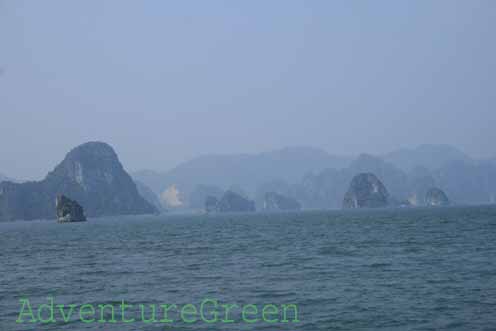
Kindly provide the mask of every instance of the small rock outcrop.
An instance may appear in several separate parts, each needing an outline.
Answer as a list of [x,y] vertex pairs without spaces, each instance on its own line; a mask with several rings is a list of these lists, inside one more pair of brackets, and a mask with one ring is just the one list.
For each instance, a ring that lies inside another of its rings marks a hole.
[[271,211],[281,211],[298,210],[302,209],[300,203],[296,200],[292,198],[279,194],[275,192],[267,192],[264,197],[264,210]]
[[450,205],[450,202],[445,192],[438,188],[432,188],[427,191],[425,198],[425,205],[430,206],[446,206]]
[[352,180],[349,189],[345,195],[343,202],[343,209],[366,208],[378,208],[387,207],[389,204],[389,193],[381,181],[372,173],[363,173],[356,176]]
[[216,197],[212,196],[207,196],[206,200],[205,201],[205,210],[207,213],[216,212],[218,207],[219,201]]
[[[251,200],[245,198],[238,194],[231,191],[226,191],[222,197],[216,205],[215,210],[219,212],[255,212],[255,202]],[[210,201],[213,203],[213,200]]]
[[86,221],[86,217],[85,217],[83,209],[79,203],[75,201],[70,199],[63,195],[58,195],[56,198],[56,214],[58,223],[78,222],[82,222]]

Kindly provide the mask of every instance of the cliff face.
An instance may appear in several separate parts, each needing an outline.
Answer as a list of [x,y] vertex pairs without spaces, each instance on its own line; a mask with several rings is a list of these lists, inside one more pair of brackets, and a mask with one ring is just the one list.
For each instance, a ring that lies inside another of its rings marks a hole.
[[274,192],[269,192],[265,194],[264,205],[264,210],[272,211],[293,210],[300,210],[301,206],[299,202],[294,199],[285,196]]
[[85,217],[83,209],[77,202],[66,197],[63,195],[61,195],[56,197],[56,211],[57,219],[59,223],[82,222],[86,221],[86,217]]
[[352,208],[379,208],[388,206],[389,202],[389,194],[382,182],[372,173],[363,173],[354,177],[351,182],[350,187],[344,198],[343,204],[343,208],[347,209]]
[[447,206],[451,203],[450,202],[445,192],[438,188],[432,188],[427,191],[425,198],[425,204],[428,206]]
[[70,151],[61,163],[41,181],[18,184],[7,182],[0,183],[0,220],[33,219],[51,219],[55,217],[53,206],[56,196],[63,194],[78,201],[90,217],[109,215],[140,214],[156,213],[156,208],[142,198],[138,192],[135,184],[124,169],[112,147],[104,143],[98,142],[90,142],[79,146]]
[[134,180],[135,183],[139,194],[150,204],[154,206],[159,212],[164,212],[166,211],[162,206],[160,202],[159,198],[149,187],[142,183],[138,181]]

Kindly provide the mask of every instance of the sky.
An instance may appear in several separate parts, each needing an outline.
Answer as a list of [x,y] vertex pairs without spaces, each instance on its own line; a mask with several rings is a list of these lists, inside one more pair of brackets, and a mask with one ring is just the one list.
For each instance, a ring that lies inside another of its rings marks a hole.
[[427,143],[450,144],[475,157],[494,156],[496,113],[496,0],[344,1],[296,1],[290,0],[210,1],[50,1],[0,0],[0,173],[19,179],[41,179],[74,147],[86,141],[106,141],[114,147],[127,170],[149,169],[166,170],[187,159],[207,153],[255,153],[290,146],[309,146],[321,148],[333,154],[381,153]]

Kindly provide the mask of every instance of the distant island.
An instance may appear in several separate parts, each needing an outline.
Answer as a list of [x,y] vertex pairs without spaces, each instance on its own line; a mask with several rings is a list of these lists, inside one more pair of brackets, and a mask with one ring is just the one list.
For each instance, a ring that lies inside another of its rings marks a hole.
[[496,203],[496,159],[478,160],[467,155],[456,148],[448,145],[423,145],[412,149],[401,149],[381,155],[362,154],[355,156],[345,156],[333,155],[319,149],[308,147],[294,147],[254,154],[203,155],[182,163],[170,170],[162,173],[148,170],[133,172],[133,178],[151,189],[163,207],[169,210],[194,211],[202,211],[205,207],[205,199],[210,196],[220,199],[223,193],[228,190],[240,193],[249,199],[255,201],[257,210],[265,210],[266,194],[271,192],[297,201],[303,209],[342,209],[344,197],[354,176],[363,173],[373,173],[388,189],[390,206],[427,206],[431,205],[426,199],[427,192],[432,188],[439,188],[446,194],[451,204],[475,205]]
[[[379,180],[375,174],[369,173],[362,173],[355,176],[352,180],[343,201],[343,208],[346,209],[371,208],[406,207],[415,206],[409,201],[398,201],[390,197],[390,195],[384,184]],[[434,187],[429,189],[428,189],[423,198],[422,206],[447,206],[451,204],[445,192],[438,188]]]
[[383,208],[390,205],[389,194],[383,183],[372,173],[363,173],[355,176],[352,180],[349,189],[344,198],[343,205],[343,209],[368,208]]
[[335,156],[314,148],[297,147],[257,154],[221,155],[202,156],[181,164],[167,173],[159,174],[152,171],[135,172],[133,178],[126,172],[113,148],[104,142],[89,142],[72,149],[62,162],[41,181],[33,182],[16,182],[0,174],[0,221],[17,220],[48,219],[56,218],[54,203],[56,197],[61,194],[79,203],[88,217],[146,214],[180,211],[213,212],[289,211],[310,209],[371,208],[431,206],[446,206],[460,204],[484,204],[496,202],[496,160],[475,160],[452,147],[444,145],[424,145],[417,148],[400,150],[380,156],[362,154],[355,158]]
[[89,217],[116,215],[150,214],[157,213],[157,208],[144,199],[138,192],[136,185],[124,169],[112,147],[105,143],[99,142],[88,142],[77,147],[70,151],[61,163],[41,181],[36,182],[16,183],[5,181],[0,182],[0,221],[17,220],[52,219],[56,218],[55,204],[56,197],[62,194],[79,202]]
[[252,212],[256,211],[255,202],[250,200],[235,192],[228,190],[222,196],[220,200],[215,197],[210,196],[206,198],[205,205],[205,210],[208,212],[222,212],[220,213],[228,212]]

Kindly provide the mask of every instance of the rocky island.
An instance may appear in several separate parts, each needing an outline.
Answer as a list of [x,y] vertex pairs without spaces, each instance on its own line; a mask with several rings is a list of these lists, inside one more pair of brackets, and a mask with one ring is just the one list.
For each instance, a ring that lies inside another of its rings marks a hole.
[[206,212],[255,212],[255,202],[244,197],[239,194],[229,190],[225,192],[220,200],[214,197],[210,196],[206,198],[205,204],[205,208]]
[[84,214],[83,208],[75,201],[68,198],[64,195],[59,195],[56,199],[56,211],[57,221],[60,223],[79,222],[83,222],[87,220]]
[[66,195],[78,201],[85,209],[87,215],[93,217],[115,215],[152,214],[157,212],[156,208],[148,202],[140,195],[134,182],[124,169],[112,147],[105,143],[99,142],[89,142],[75,148],[68,153],[63,161],[41,181],[21,183],[5,182],[0,182],[0,221],[14,220],[53,219],[53,203],[58,195]]
[[430,206],[446,206],[450,205],[450,202],[445,192],[438,188],[435,187],[428,190],[425,197],[425,205]]
[[389,204],[389,194],[383,183],[372,173],[362,173],[355,176],[352,180],[349,188],[343,200],[343,209],[366,208],[378,208],[387,207]]

